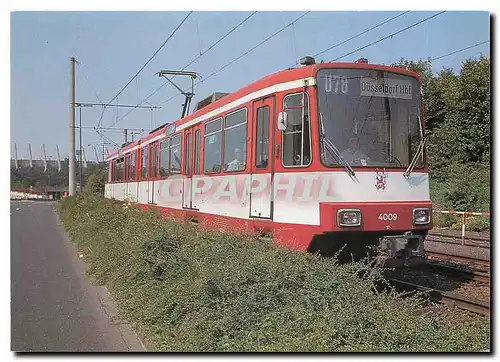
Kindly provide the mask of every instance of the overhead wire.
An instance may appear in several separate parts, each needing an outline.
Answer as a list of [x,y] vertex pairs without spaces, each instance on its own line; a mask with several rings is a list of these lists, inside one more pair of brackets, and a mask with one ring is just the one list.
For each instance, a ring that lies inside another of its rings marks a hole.
[[[487,41],[480,42],[473,45],[462,48],[457,50],[437,57],[431,58],[428,59],[431,61],[438,60],[457,53],[476,47],[490,42],[490,40],[485,40]],[[430,116],[426,116],[426,121],[427,121],[443,114],[447,112],[446,108]]]
[[119,144],[112,140],[108,137],[106,136],[96,128],[94,129],[96,133],[97,133],[106,140],[112,144],[113,144],[119,148],[122,147]]
[[[314,55],[315,56],[322,54],[327,51],[346,43],[379,27],[408,13],[410,11],[405,11],[382,22],[344,41],[334,45]],[[203,79],[204,82],[209,78],[217,73],[226,67],[230,65],[262,44],[280,33],[285,29],[291,26],[301,18],[309,13],[307,11],[298,18],[293,21],[283,28],[273,34],[262,42],[258,44],[253,48],[243,54],[213,73]],[[157,105],[163,105],[167,103],[175,98],[179,96],[179,94],[176,95]],[[198,81],[195,85],[200,83]]]
[[338,57],[331,60],[329,61],[332,62],[341,59],[347,56],[352,54],[369,47],[392,37],[410,29],[422,23],[430,20],[446,12],[447,11],[442,11],[419,21],[411,25],[397,31],[382,38],[372,42],[364,46],[358,48],[343,55]]
[[[308,11],[303,14],[250,49],[210,74],[202,80],[195,83],[196,85],[207,80],[231,65],[235,62],[283,31],[287,28],[291,26],[296,22],[309,13],[311,11]],[[447,11],[441,11],[388,35],[382,38],[349,52],[330,61],[331,62],[338,60],[359,51],[402,33],[416,26],[432,19],[446,12]],[[406,11],[388,19],[344,41],[334,45],[314,55],[316,56],[341,45],[383,25],[391,21],[408,13],[410,11]],[[436,60],[489,42],[488,40],[441,56],[431,59],[432,60]],[[208,51],[230,33],[230,32],[198,56],[188,65],[184,69]],[[158,104],[158,106],[163,105],[169,102],[181,94],[177,94]],[[166,84],[165,82],[161,87],[157,89],[154,93],[147,97],[142,103],[148,99]],[[255,11],[246,19],[244,21],[248,20],[249,17],[255,14]],[[125,116],[118,120],[119,121],[124,118],[127,114]],[[116,121],[113,125],[117,123]]]
[[[94,93],[96,97],[100,103],[103,103],[103,101],[102,101],[94,87],[92,85],[85,73],[81,73],[81,74],[86,82],[87,82],[89,86]],[[81,69],[82,65],[81,61],[78,61],[77,64],[80,69]]]
[[[235,26],[228,32],[209,47],[204,51],[202,52],[180,70],[184,70],[209,51],[222,41],[257,13],[257,11],[255,11],[252,13]],[[128,112],[123,116],[115,123],[113,125],[119,122],[125,118],[130,114],[138,107],[145,103],[149,99],[162,89],[165,85],[169,84],[169,81],[166,81],[156,89]],[[171,80],[175,77],[173,76],[169,79]]]
[[[291,26],[302,18],[311,11],[306,11],[301,15],[291,22],[277,31],[248,50],[242,54],[226,64],[210,74],[202,80],[193,84],[196,85],[207,80],[234,63],[257,48],[285,30],[286,29]],[[169,102],[176,97],[180,96],[180,93],[158,104],[157,106],[163,105]],[[185,91],[186,91],[190,88],[186,88]]]
[[429,59],[432,61],[444,58],[445,57],[467,50],[490,42],[490,40],[488,40],[466,47],[460,49],[443,55]]
[[[126,128],[116,128],[102,127],[98,129],[101,131],[117,131],[124,132],[122,131]],[[80,126],[82,127],[77,126],[74,128],[79,129],[79,128],[83,129],[87,129],[94,130],[97,128],[94,126]],[[141,131],[143,132],[147,130],[143,128],[131,128],[127,127],[126,129],[133,131]]]
[[[154,58],[168,42],[178,30],[184,23],[193,12],[194,11],[190,11],[178,25],[161,45],[146,62],[128,82],[125,86],[123,86],[120,90],[107,104],[108,105],[112,103],[130,84],[139,74]],[[102,111],[100,119],[98,123],[98,128],[101,124],[104,112],[106,108],[106,106],[104,106]]]
[[292,42],[293,52],[294,58],[296,59],[296,63],[298,61],[297,46],[296,41],[295,28],[293,24],[292,25],[291,29],[292,33]]
[[197,34],[198,46],[199,54],[203,53],[202,52],[201,47],[201,41],[199,33],[199,30],[198,21],[196,21],[196,30]]
[[410,12],[411,11],[405,11],[382,22],[377,24],[376,25],[357,34],[345,40],[327,48],[313,55],[313,57],[315,57],[344,44],[357,38],[392,21]]

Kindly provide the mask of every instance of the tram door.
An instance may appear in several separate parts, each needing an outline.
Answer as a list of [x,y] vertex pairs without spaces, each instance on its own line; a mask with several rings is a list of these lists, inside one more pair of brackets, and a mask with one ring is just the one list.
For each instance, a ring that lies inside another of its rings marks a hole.
[[252,124],[252,156],[250,190],[250,217],[272,219],[273,201],[272,188],[274,169],[274,134],[273,130],[274,122],[274,96],[257,100],[253,102],[253,108],[252,117],[254,118]]
[[133,188],[130,182],[130,169],[131,155],[130,153],[125,155],[124,160],[124,196],[123,200],[126,201],[130,201],[130,193],[129,189]]
[[158,147],[158,143],[153,143],[149,145],[149,151],[148,162],[149,166],[148,173],[148,203],[152,204],[156,204],[155,195],[155,178],[157,177],[158,169],[158,154],[159,156]]
[[185,132],[185,145],[184,156],[182,204],[183,208],[198,209],[198,203],[194,192],[196,184],[201,173],[201,124]]
[[[201,174],[201,153],[202,155],[201,148],[201,131],[202,125],[199,125],[194,128],[193,132],[193,143],[192,162],[191,185],[191,190],[195,190],[196,184]],[[199,208],[199,196],[197,200],[195,192],[191,191],[191,206],[194,210]]]
[[182,204],[183,208],[192,208],[192,185],[193,157],[191,156],[192,152],[192,140],[193,134],[191,129],[184,134],[185,139],[184,146],[185,144],[184,157],[183,181]]

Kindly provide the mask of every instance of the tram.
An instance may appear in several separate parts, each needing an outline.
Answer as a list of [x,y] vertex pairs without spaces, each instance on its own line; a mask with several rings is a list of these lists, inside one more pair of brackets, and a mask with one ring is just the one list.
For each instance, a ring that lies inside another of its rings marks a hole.
[[432,227],[427,156],[425,145],[421,82],[418,74],[401,68],[371,64],[363,58],[351,63],[316,63],[312,57],[303,57],[299,67],[283,70],[260,79],[232,93],[215,93],[198,103],[193,113],[151,131],[146,137],[127,144],[106,159],[109,171],[104,197],[138,203],[143,207],[157,209],[165,216],[194,221],[205,227],[235,232],[265,234],[276,244],[304,251],[337,251],[342,244],[349,255],[362,255],[369,249],[375,249],[384,262],[390,265],[408,265],[424,262],[424,238]]

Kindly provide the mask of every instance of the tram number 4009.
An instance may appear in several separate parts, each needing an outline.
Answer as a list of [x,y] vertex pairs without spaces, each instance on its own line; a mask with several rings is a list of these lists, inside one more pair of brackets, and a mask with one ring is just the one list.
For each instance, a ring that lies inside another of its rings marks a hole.
[[398,216],[398,214],[396,213],[380,213],[378,217],[379,220],[386,221],[393,221],[397,220]]

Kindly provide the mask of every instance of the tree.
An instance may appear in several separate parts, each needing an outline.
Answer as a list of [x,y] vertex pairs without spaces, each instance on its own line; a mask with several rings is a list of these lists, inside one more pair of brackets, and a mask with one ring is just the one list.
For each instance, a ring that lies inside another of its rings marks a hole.
[[485,158],[489,159],[490,149],[490,61],[488,57],[483,56],[478,60],[469,59],[464,62],[460,75],[456,106],[458,117],[456,121],[461,130],[460,136],[460,142],[463,142],[462,146],[463,158],[464,162],[482,162]]
[[107,179],[107,172],[106,165],[102,164],[97,164],[95,165],[89,165],[85,173],[84,191],[87,192],[97,194],[104,195],[104,191],[105,183]]
[[421,75],[423,91],[424,117],[426,127],[431,183],[431,195],[434,203],[445,208],[468,210],[489,210],[490,163],[490,58],[482,56],[479,59],[468,59],[463,62],[459,75],[451,69],[443,69],[437,75],[432,74],[430,61],[409,61],[402,58],[394,65],[417,72]]
[[409,70],[417,73],[421,76],[423,98],[425,127],[428,133],[432,133],[433,129],[440,123],[444,117],[445,101],[437,79],[432,75],[432,66],[430,60],[425,61],[421,60],[417,62],[406,60],[404,58],[400,58],[398,62],[391,65],[393,66]]
[[441,73],[438,80],[442,89],[442,94],[445,95],[444,119],[431,137],[429,145],[433,166],[442,166],[452,161],[456,163],[485,162],[489,164],[490,154],[490,85],[489,58],[482,57],[477,60],[469,59],[464,62],[459,76],[455,76],[448,73]]

